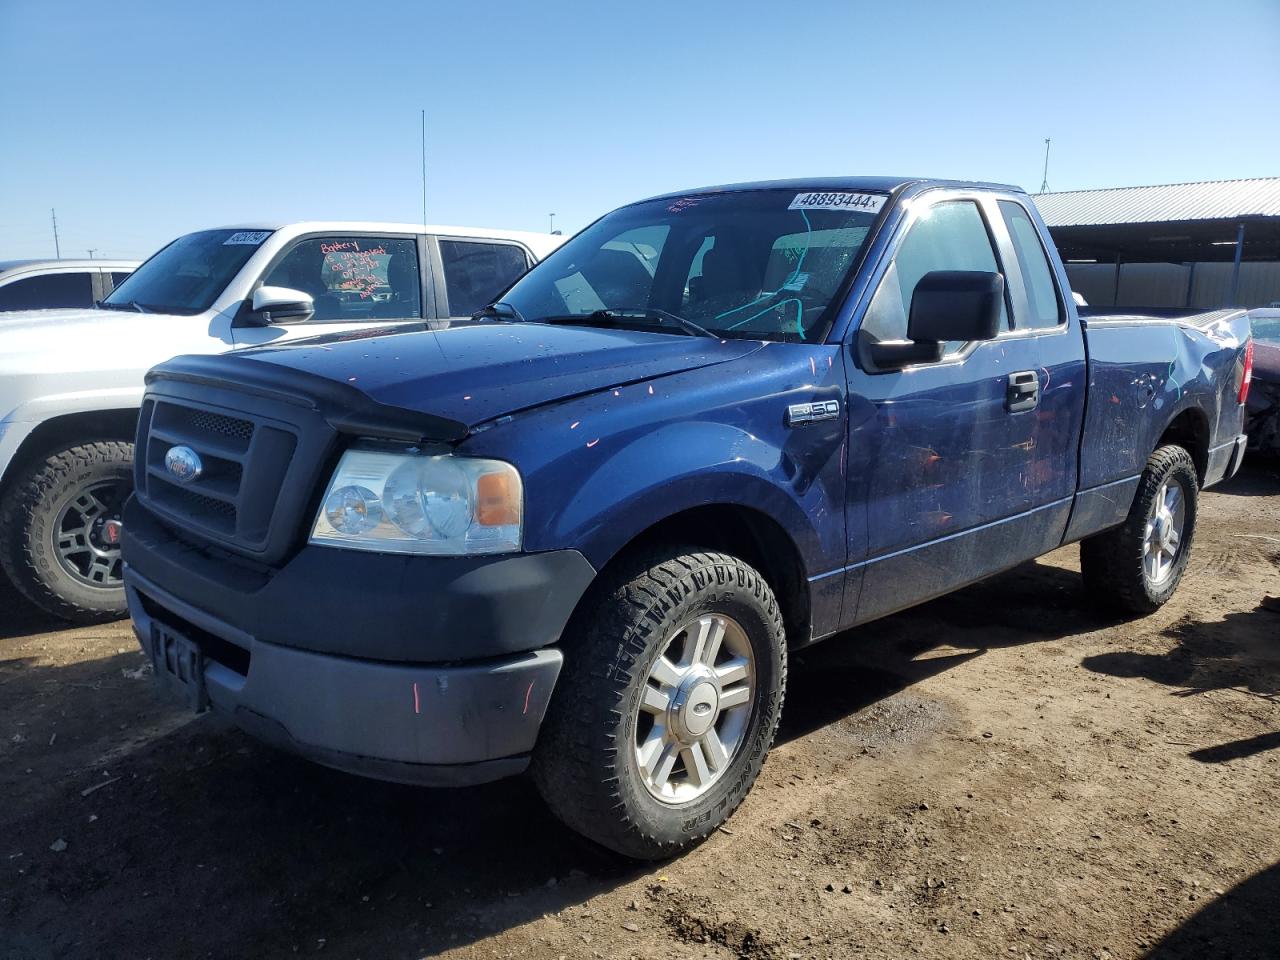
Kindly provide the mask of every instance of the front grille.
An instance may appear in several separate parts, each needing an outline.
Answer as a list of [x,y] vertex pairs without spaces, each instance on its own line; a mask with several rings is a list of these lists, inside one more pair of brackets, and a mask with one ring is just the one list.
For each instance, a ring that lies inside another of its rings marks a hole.
[[184,514],[201,525],[217,530],[225,535],[233,535],[235,531],[237,514],[236,506],[230,502],[199,494],[185,488],[164,484],[153,488],[156,500],[173,510]]
[[[160,396],[146,398],[139,430],[139,454],[136,467],[138,496],[154,511],[187,532],[204,536],[246,553],[259,554],[265,552],[275,510],[298,444],[297,428],[274,418],[254,415],[237,416],[204,408],[195,401]],[[166,467],[166,455],[178,445],[194,451],[202,464],[199,475],[183,482]]]
[[182,407],[172,407],[172,416],[176,422],[195,434],[216,434],[242,442],[246,448],[253,435],[254,424],[250,421],[211,412]]

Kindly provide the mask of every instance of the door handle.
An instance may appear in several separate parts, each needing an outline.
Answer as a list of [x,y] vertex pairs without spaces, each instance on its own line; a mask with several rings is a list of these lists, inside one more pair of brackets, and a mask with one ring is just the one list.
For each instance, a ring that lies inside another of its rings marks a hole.
[[1038,404],[1040,385],[1037,371],[1020,371],[1009,375],[1007,380],[1006,399],[1005,405],[1007,411],[1013,413],[1034,410]]

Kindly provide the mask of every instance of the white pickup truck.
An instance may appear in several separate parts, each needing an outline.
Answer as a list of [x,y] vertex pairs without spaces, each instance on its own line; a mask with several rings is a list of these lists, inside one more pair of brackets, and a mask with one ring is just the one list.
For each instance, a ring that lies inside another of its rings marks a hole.
[[195,232],[172,241],[126,278],[94,308],[0,314],[0,564],[15,587],[41,608],[71,621],[90,622],[125,614],[119,552],[121,508],[132,487],[133,438],[147,369],[178,354],[209,353],[390,324],[448,325],[450,318],[469,317],[561,242],[562,237],[536,233],[369,222],[305,222],[288,224],[252,224]]

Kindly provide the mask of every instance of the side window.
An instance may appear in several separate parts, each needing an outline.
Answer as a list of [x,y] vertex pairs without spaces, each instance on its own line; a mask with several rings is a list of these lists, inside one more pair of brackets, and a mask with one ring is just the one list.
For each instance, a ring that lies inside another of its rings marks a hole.
[[86,272],[50,274],[19,279],[0,287],[0,310],[24,310],[92,307],[94,302],[92,275]]
[[1015,202],[1001,200],[998,205],[1009,231],[1018,264],[1025,284],[1028,301],[1029,313],[1026,317],[1016,316],[1016,326],[1020,329],[1052,328],[1064,321],[1064,315],[1052,273],[1038,230],[1024,208]]
[[[936,270],[1000,271],[1000,267],[982,216],[976,202],[965,200],[940,202],[931,207],[916,221],[902,242],[863,319],[861,333],[874,341],[900,340],[906,337],[908,315],[912,294],[918,281],[927,273]],[[957,354],[965,345],[962,341],[946,344],[945,354]],[[1002,306],[1002,328],[1009,328],[1007,307]]]
[[421,289],[417,244],[413,239],[370,237],[324,237],[304,240],[292,248],[264,279],[264,284],[299,290],[312,296],[315,303],[314,321],[357,321],[373,319],[412,319],[421,317]]
[[129,272],[113,271],[110,274],[112,288],[118,287],[130,274]]
[[439,243],[450,316],[458,317],[469,316],[487,304],[503,290],[528,270],[528,259],[524,249],[513,244],[441,239]]

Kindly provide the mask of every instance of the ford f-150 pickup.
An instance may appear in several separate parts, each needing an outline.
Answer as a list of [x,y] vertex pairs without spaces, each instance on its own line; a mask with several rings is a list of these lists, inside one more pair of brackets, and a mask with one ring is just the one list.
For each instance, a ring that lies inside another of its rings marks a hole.
[[741,803],[765,760],[782,711],[788,652],[1079,541],[1084,581],[1092,595],[1132,614],[1154,610],[1171,595],[1188,565],[1200,490],[1235,472],[1242,455],[1250,339],[1243,311],[1178,319],[1078,315],[1061,263],[1027,194],[1009,186],[932,180],[847,177],[697,189],[623,206],[576,235],[464,325],[314,338],[215,357],[180,357],[151,370],[137,435],[136,492],[123,511],[125,580],[134,627],[160,678],[200,711],[211,706],[261,738],[345,771],[416,784],[475,783],[529,769],[553,812],[584,835],[633,857],[664,857],[709,834]]

